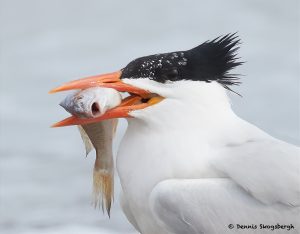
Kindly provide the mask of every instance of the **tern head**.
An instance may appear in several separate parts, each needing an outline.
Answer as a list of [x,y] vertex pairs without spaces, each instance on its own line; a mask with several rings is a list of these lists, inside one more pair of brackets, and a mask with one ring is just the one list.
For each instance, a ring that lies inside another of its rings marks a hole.
[[[125,67],[119,71],[102,75],[94,76],[72,81],[50,91],[50,93],[67,90],[78,89],[85,89],[98,86],[112,88],[120,92],[126,92],[131,95],[124,99],[121,104],[117,107],[107,111],[104,115],[95,118],[81,119],[73,116],[55,124],[55,127],[62,126],[84,124],[100,121],[106,119],[125,117],[126,118],[135,116],[133,113],[138,110],[145,110],[152,106],[168,100],[170,98],[186,99],[190,100],[197,96],[201,97],[201,87],[212,86],[232,91],[231,86],[240,84],[237,75],[230,73],[231,69],[242,64],[238,59],[236,55],[240,41],[236,34],[229,34],[210,41],[207,41],[192,49],[184,51],[179,51],[152,55],[138,58],[132,61]],[[202,91],[207,93],[207,88]]]

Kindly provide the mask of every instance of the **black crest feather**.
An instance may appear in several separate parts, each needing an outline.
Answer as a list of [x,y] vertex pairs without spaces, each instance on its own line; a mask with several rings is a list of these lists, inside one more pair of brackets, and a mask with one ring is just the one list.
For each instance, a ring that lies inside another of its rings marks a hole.
[[219,37],[211,41],[207,41],[200,45],[190,50],[190,55],[192,63],[191,67],[197,67],[196,71],[202,71],[196,73],[200,74],[200,79],[208,82],[212,81],[216,81],[222,85],[227,89],[231,90],[228,86],[234,85],[238,85],[241,83],[237,74],[230,74],[229,72],[234,68],[244,63],[239,61],[238,62],[237,51],[239,48],[240,40],[236,34],[236,33]]
[[240,83],[238,75],[228,73],[234,68],[242,64],[243,62],[238,61],[237,52],[240,41],[236,33],[235,33],[222,36],[210,41],[207,41],[196,47],[186,51],[178,51],[174,52],[147,56],[136,59],[129,63],[122,71],[122,78],[149,78],[162,83],[169,81],[189,80],[210,82],[215,81],[219,83],[227,89],[232,91],[228,86],[241,84]]

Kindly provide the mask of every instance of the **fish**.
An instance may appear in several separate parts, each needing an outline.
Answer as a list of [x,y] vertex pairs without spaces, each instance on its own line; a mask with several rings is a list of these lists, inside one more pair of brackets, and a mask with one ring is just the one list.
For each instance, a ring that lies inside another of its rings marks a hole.
[[110,88],[97,87],[93,87],[72,93],[65,98],[60,104],[63,108],[71,114],[78,117],[83,118],[95,118],[100,116],[104,114],[107,110],[117,106],[122,102],[122,98],[120,93],[114,89]]
[[[80,134],[85,146],[86,156],[95,148],[96,156],[93,172],[93,203],[95,207],[102,207],[102,212],[105,210],[110,218],[110,211],[114,196],[114,164],[112,148],[113,138],[117,127],[118,119],[110,119],[102,121],[78,126]],[[108,110],[120,105],[122,98],[119,92],[110,88],[95,87],[76,92],[67,96],[60,104],[64,109],[73,115],[82,118],[93,118],[101,116]]]

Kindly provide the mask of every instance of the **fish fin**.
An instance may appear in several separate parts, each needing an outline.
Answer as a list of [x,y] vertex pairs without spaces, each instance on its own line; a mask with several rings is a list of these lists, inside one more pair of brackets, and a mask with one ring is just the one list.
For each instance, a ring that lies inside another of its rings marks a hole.
[[118,124],[118,119],[112,119],[112,124],[113,134],[113,138],[115,136]]
[[110,219],[110,213],[111,205],[113,200],[114,188],[114,175],[108,171],[103,169],[99,170],[98,171],[95,167],[93,173],[93,204],[95,208],[100,207],[100,203],[101,203],[102,210],[104,214],[104,209],[106,209],[106,211]]
[[91,152],[91,149],[92,151],[94,147],[89,137],[81,125],[78,125],[78,128],[82,139],[85,146],[86,156]]

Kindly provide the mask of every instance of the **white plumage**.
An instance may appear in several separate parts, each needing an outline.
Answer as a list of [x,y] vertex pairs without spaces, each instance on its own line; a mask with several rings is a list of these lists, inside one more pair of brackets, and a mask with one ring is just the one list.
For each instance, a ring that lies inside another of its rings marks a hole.
[[135,59],[120,71],[91,77],[70,82],[51,91],[52,92],[74,89],[82,89],[95,86],[109,87],[130,94],[129,99],[124,99],[120,105],[99,117],[85,120],[71,117],[54,125],[63,126],[74,124],[84,124],[113,118],[130,117],[127,131],[120,146],[117,158],[117,167],[121,182],[123,192],[121,201],[123,209],[128,219],[140,233],[145,234],[186,234],[200,233],[209,234],[232,233],[287,233],[300,233],[300,148],[278,140],[253,125],[241,119],[232,111],[225,89],[232,90],[232,86],[240,84],[239,77],[228,72],[243,63],[238,60],[236,52],[240,41],[236,34],[228,34],[211,41],[207,41],[190,50],[151,55]]
[[[117,159],[117,167],[123,189],[122,204],[125,214],[132,224],[143,234],[166,233],[173,233],[177,234],[192,233],[218,234],[223,233],[270,233],[270,229],[260,229],[260,224],[271,225],[294,225],[288,233],[299,233],[300,177],[300,151],[297,147],[273,138],[258,128],[236,116],[232,110],[224,88],[216,82],[196,82],[183,80],[167,84],[160,84],[151,80],[139,79],[125,79],[124,82],[160,95],[166,98],[163,102],[142,110],[135,111],[130,114],[136,118],[129,120],[129,126],[120,147]],[[237,224],[242,225],[257,225],[257,229],[251,228],[245,229],[237,228]],[[287,229],[276,229],[271,233],[286,233]],[[228,228],[228,224],[234,224],[234,229]]]

